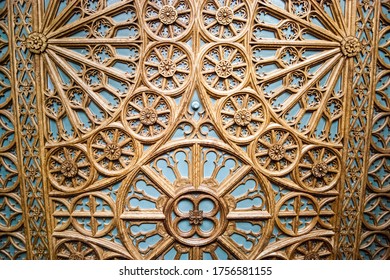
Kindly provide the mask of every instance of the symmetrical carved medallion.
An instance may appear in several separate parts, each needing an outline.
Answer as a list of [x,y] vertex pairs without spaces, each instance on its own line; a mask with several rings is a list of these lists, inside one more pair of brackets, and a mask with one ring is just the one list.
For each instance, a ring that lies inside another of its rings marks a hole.
[[118,259],[389,259],[390,255],[389,133],[390,129],[389,64],[389,1],[281,0],[38,0],[0,1],[0,226],[0,259],[50,258],[71,260]]

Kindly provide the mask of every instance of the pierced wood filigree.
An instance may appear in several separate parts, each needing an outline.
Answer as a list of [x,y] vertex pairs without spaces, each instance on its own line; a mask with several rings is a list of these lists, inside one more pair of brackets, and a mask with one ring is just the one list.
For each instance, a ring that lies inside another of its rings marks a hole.
[[390,255],[389,219],[390,215],[389,158],[390,105],[388,71],[389,1],[279,0],[36,0],[6,0],[0,7],[0,259],[229,259],[388,259]]

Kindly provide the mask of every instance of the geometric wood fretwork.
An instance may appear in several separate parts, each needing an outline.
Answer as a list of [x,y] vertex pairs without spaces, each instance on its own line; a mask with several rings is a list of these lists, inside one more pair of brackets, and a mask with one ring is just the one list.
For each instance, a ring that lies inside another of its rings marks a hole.
[[0,259],[351,259],[390,259],[390,242],[389,133],[390,129],[389,60],[389,2],[377,0],[97,0],[7,0],[0,3]]

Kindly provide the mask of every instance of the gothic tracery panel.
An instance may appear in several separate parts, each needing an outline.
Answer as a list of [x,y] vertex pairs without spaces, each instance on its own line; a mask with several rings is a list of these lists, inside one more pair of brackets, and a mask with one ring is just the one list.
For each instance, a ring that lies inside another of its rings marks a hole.
[[280,0],[19,0],[2,0],[0,7],[0,259],[7,259],[263,259],[390,259],[389,135],[388,46],[389,5],[386,1]]

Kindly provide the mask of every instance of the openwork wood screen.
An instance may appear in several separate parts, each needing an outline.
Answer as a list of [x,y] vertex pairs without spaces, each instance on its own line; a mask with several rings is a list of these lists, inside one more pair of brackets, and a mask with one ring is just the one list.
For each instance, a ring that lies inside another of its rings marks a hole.
[[12,0],[0,0],[0,259],[390,259],[390,26],[390,1],[367,0]]

